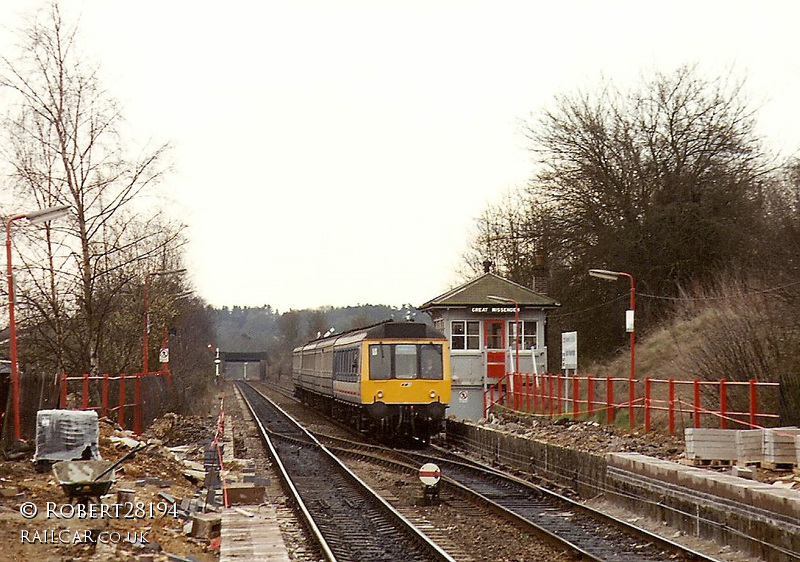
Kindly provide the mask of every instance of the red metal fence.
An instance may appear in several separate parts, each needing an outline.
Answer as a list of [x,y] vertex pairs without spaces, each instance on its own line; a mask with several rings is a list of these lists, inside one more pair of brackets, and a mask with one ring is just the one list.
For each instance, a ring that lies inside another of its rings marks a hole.
[[[606,423],[613,424],[617,411],[627,409],[631,428],[635,428],[637,417],[641,418],[644,431],[650,431],[653,413],[660,413],[664,416],[670,434],[675,433],[676,415],[690,416],[692,427],[702,427],[703,422],[713,418],[722,429],[736,424],[747,427],[759,427],[780,417],[775,412],[759,411],[759,391],[763,394],[767,388],[779,388],[779,383],[750,380],[745,382],[662,379],[647,377],[642,381],[616,377],[597,377],[586,375],[511,373],[487,387],[484,396],[484,415],[496,404],[513,410],[550,417],[571,416],[575,418],[602,416],[604,411]],[[734,410],[728,407],[731,392],[737,392],[736,400],[738,404],[747,403],[747,410]],[[615,396],[634,397],[623,402],[617,402]]]
[[140,434],[145,426],[160,414],[172,385],[169,369],[145,374],[120,374],[114,377],[107,374],[92,376],[87,373],[79,376],[61,375],[59,408],[66,409],[96,410],[101,417],[115,417],[118,424],[124,428],[131,428],[136,434]]

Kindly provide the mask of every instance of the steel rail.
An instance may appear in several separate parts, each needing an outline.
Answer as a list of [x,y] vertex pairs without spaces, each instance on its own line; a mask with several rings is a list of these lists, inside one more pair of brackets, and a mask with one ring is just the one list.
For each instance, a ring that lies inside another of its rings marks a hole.
[[[326,538],[324,528],[315,522],[312,511],[302,499],[302,493],[284,464],[280,459],[280,453],[274,443],[274,439],[284,439],[280,435],[266,427],[257,412],[251,398],[246,395],[254,392],[264,404],[294,425],[293,431],[300,433],[288,438],[295,450],[301,447],[312,448],[322,454],[325,462],[329,463],[337,472],[343,476],[370,502],[388,517],[388,525],[397,532],[401,533],[410,538],[419,548],[418,555],[427,560],[434,560],[440,562],[456,562],[450,556],[391,505],[373,490],[309,432],[276,404],[252,386],[239,383],[237,387],[251,413],[256,420],[263,438],[269,445],[269,450],[280,470],[281,477],[289,489],[293,498],[297,501],[304,519],[308,521],[315,541],[319,542],[329,560],[350,560],[336,556],[337,547]],[[329,494],[342,494],[338,489],[332,489]],[[386,535],[382,540],[390,541],[390,537]],[[377,522],[376,527],[382,527]]]

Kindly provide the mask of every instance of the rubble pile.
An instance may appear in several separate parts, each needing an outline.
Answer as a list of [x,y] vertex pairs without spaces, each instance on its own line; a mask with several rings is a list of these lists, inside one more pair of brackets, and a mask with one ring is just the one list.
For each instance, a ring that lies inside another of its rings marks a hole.
[[160,440],[165,446],[170,447],[203,442],[214,438],[216,428],[216,418],[211,416],[205,417],[196,416],[184,417],[170,412],[155,420],[142,436],[146,438],[155,438]]
[[502,413],[490,418],[484,425],[494,427],[526,437],[578,450],[600,454],[611,452],[633,452],[670,460],[677,460],[684,454],[684,435],[670,435],[658,432],[651,432],[646,434],[642,431],[626,429],[593,421],[558,418],[552,421],[547,419],[539,419],[522,414]]
[[[98,446],[100,458],[111,463],[121,461],[114,469],[115,481],[99,505],[93,498],[68,498],[66,483],[59,480],[49,464],[43,467],[29,458],[21,460],[0,460],[0,538],[7,547],[2,559],[48,561],[130,560],[134,561],[189,560],[211,562],[219,559],[218,527],[204,530],[201,523],[219,509],[210,503],[215,499],[204,487],[206,474],[203,460],[216,429],[216,418],[184,417],[171,413],[155,421],[145,434],[138,436],[121,428],[109,418],[101,418],[96,422],[99,430]],[[82,509],[92,511],[82,518],[78,515]],[[38,510],[32,518],[28,510]]]

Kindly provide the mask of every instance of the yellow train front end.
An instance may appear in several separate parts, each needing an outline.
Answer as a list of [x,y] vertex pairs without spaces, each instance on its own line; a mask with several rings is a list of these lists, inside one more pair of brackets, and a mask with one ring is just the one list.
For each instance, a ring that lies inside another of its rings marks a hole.
[[385,324],[383,330],[372,330],[361,343],[360,384],[361,403],[382,438],[390,440],[407,437],[427,443],[431,436],[442,430],[451,391],[450,367],[448,342],[442,334],[423,324],[399,324]]

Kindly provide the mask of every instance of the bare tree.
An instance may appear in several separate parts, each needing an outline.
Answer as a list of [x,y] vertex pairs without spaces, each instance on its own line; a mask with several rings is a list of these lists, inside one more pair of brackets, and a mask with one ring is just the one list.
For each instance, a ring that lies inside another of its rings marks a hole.
[[546,259],[552,228],[548,211],[544,203],[534,194],[527,191],[506,192],[499,202],[486,208],[476,222],[476,233],[465,256],[471,275],[482,271],[483,262],[487,260],[491,261],[496,271],[502,275],[522,285],[531,286]]
[[[6,128],[10,135],[12,150],[8,156],[14,168],[16,184],[23,199],[44,206],[69,203],[72,215],[64,227],[54,227],[37,241],[39,264],[48,264],[38,273],[31,270],[30,300],[38,309],[40,322],[48,326],[44,332],[53,335],[52,347],[58,351],[58,368],[71,367],[98,373],[101,367],[101,351],[109,334],[104,325],[116,313],[135,279],[143,279],[142,272],[159,261],[167,250],[174,252],[180,247],[180,226],[172,225],[136,202],[144,190],[155,184],[167,170],[164,161],[167,144],[129,158],[122,132],[122,116],[114,99],[101,87],[97,67],[87,65],[79,53],[77,27],[66,23],[55,0],[35,16],[21,34],[22,42],[19,56],[14,59],[2,57],[3,69],[0,85],[15,94],[15,104]],[[82,358],[64,356],[70,337],[79,345]],[[65,306],[73,310],[67,327]]]
[[[585,272],[593,266],[631,272],[644,293],[675,296],[681,285],[736,267],[752,267],[765,234],[764,195],[770,170],[760,140],[754,132],[755,118],[744,95],[743,85],[725,78],[701,79],[695,68],[686,66],[670,74],[656,73],[631,92],[623,92],[607,83],[595,95],[584,92],[557,97],[555,107],[525,126],[541,167],[531,182],[530,191],[548,204],[549,217],[548,255],[554,275],[550,292],[566,306],[558,313],[571,324],[570,329],[585,328],[594,335],[585,339],[584,351],[610,351],[626,342],[622,323],[608,323],[608,310],[597,309],[598,302],[610,302],[623,295],[627,287],[590,280]],[[638,328],[666,312],[656,301],[639,300]],[[619,300],[620,315],[625,303]]]
[[707,276],[735,261],[746,262],[751,244],[762,224],[763,178],[768,171],[760,142],[754,132],[755,119],[743,95],[742,85],[722,79],[708,80],[700,78],[692,67],[684,67],[669,75],[658,73],[639,89],[626,95],[609,86],[595,96],[585,94],[559,97],[556,111],[547,112],[539,122],[529,125],[528,131],[544,167],[534,185],[557,204],[557,217],[564,234],[562,249],[581,268],[606,265],[630,270],[648,279],[649,287],[674,293],[679,284],[697,276]]

